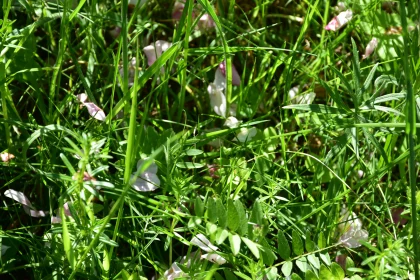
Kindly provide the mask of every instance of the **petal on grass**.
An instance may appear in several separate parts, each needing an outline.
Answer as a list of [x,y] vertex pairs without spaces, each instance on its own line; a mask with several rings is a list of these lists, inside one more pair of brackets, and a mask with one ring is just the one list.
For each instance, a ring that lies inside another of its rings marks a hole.
[[351,10],[347,10],[345,11],[340,13],[335,17],[326,25],[324,29],[327,30],[336,31],[343,27],[346,24],[352,19],[353,14]]
[[226,263],[226,259],[225,259],[217,254],[213,253],[209,254],[205,254],[201,256],[201,259],[206,259],[211,262],[221,265]]
[[[234,64],[232,62],[232,84],[238,86],[240,85],[241,81],[240,75],[239,74]],[[226,61],[225,61],[221,63],[220,62],[218,70],[219,69],[220,69],[222,74],[226,79]]]
[[36,218],[40,218],[45,217],[48,213],[48,211],[36,210],[32,209],[29,207],[25,205],[23,205],[24,212],[31,216]]
[[82,93],[77,95],[77,100],[78,98],[79,102],[84,103],[87,101],[88,97],[86,93]]
[[171,43],[168,42],[163,40],[157,40],[155,43],[145,47],[143,50],[148,60],[148,65],[150,66],[161,56],[163,52],[170,48],[171,44]]
[[[157,175],[153,173],[148,172],[144,172],[138,177],[136,179],[132,184],[132,186],[135,190],[143,192],[148,192],[156,190],[160,185],[160,181]],[[134,175],[132,175],[131,178],[134,179]]]
[[1,153],[0,156],[2,161],[4,162],[8,162],[12,159],[16,157],[13,154],[9,153]]
[[106,117],[104,111],[95,104],[91,102],[86,102],[84,104],[88,110],[89,114],[96,119],[100,121],[104,121]]
[[5,196],[10,198],[18,202],[23,205],[30,207],[32,207],[32,205],[28,198],[21,192],[16,191],[11,189],[7,190],[4,193]]
[[218,247],[214,246],[203,234],[199,234],[195,236],[191,241],[192,244],[197,246],[199,247],[203,250],[207,252],[217,251],[218,249]]
[[377,38],[374,37],[368,44],[366,47],[365,52],[362,58],[363,59],[365,59],[369,57],[374,51],[378,45],[378,41]]

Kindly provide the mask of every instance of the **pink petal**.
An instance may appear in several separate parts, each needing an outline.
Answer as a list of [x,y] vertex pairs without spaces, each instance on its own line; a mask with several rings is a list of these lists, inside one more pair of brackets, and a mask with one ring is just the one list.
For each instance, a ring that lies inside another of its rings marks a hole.
[[366,47],[365,52],[364,56],[363,54],[363,59],[365,59],[367,58],[373,53],[376,48],[378,44],[378,42],[377,38],[374,37],[368,44]]
[[324,29],[327,30],[336,31],[342,27],[349,22],[352,18],[353,14],[351,10],[347,10],[347,11],[342,12],[331,20]]
[[95,104],[91,102],[86,102],[88,103],[84,103],[84,105],[88,110],[89,114],[93,117],[98,120],[103,121],[105,120],[106,116],[103,110],[100,108]]
[[327,30],[335,31],[339,29],[339,24],[335,16],[325,27],[324,29]]
[[7,162],[16,157],[12,154],[8,153],[1,153],[0,155],[1,159],[3,162]]
[[23,205],[24,211],[29,215],[36,218],[40,218],[45,217],[48,213],[47,211],[45,212],[41,210],[36,210],[32,209],[29,207],[25,205]]
[[204,31],[205,30],[212,28],[214,28],[216,26],[214,21],[212,17],[208,14],[204,14],[202,17],[201,16],[197,25],[199,29]]
[[174,5],[172,16],[172,19],[175,20],[180,20],[185,6],[183,3],[176,1]]
[[[235,85],[239,86],[241,82],[241,79],[239,74],[234,64],[232,62],[232,84]],[[223,61],[225,62],[219,64],[219,69],[220,69],[222,74],[226,77],[226,61]]]

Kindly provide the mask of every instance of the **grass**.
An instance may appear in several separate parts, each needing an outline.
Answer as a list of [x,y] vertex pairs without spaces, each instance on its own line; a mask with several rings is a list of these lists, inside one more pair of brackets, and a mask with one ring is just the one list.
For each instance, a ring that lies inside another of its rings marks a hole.
[[[130,1],[8,1],[2,7],[0,62],[0,138],[1,254],[0,271],[2,279],[280,279],[418,279],[418,203],[419,145],[416,138],[419,127],[419,55],[417,22],[419,6],[415,1],[386,2],[377,0],[343,1],[344,8],[353,11],[353,18],[336,32],[323,29],[339,12],[336,1],[188,1],[180,11],[178,20],[172,20],[175,1],[148,0],[134,4]],[[237,126],[224,126],[227,117],[216,114],[215,106],[228,112],[236,105]],[[150,65],[143,49],[151,44],[158,59]],[[361,57],[374,36],[379,44],[368,58]],[[168,41],[171,45],[161,54],[156,40]],[[76,95],[86,93],[88,100],[81,103]],[[227,78],[221,86],[217,74]],[[225,73],[217,69],[225,61]],[[236,85],[236,69],[241,83]]]

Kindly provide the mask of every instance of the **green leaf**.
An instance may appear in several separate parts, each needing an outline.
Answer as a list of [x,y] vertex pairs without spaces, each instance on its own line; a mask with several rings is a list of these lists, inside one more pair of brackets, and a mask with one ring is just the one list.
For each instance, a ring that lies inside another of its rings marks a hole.
[[314,255],[316,254],[311,254],[307,256],[308,261],[309,261],[314,268],[319,269],[320,267],[320,263],[319,258]]
[[237,280],[238,278],[228,269],[224,269],[223,271],[225,275],[225,279],[230,280]]
[[261,253],[260,251],[263,261],[263,262],[267,267],[272,266],[274,262],[277,258],[276,256],[271,249],[269,244],[265,238],[260,242],[260,245],[262,245],[261,249]]
[[321,259],[325,264],[329,266],[330,264],[331,266],[331,262],[330,257],[328,253],[322,254],[321,253],[319,254]]
[[315,250],[315,244],[311,239],[311,238],[309,230],[306,234],[305,245],[305,249],[306,247],[307,252],[311,252]]
[[294,272],[291,276],[291,280],[302,280],[302,278],[300,276],[295,273]]
[[232,252],[235,257],[238,253],[239,253],[241,244],[241,239],[239,235],[235,234],[233,234],[229,233],[229,240]]
[[244,237],[242,237],[242,240],[247,246],[255,257],[258,259],[260,258],[260,253],[258,247],[260,246],[249,239]]
[[201,197],[197,196],[194,202],[194,207],[195,215],[199,217],[202,217],[204,214],[204,204],[200,198]]
[[202,150],[196,149],[188,149],[190,150],[186,150],[185,153],[186,155],[191,156],[196,156],[201,154],[204,153]]
[[292,233],[292,244],[293,252],[298,256],[302,255],[304,253],[304,249],[302,240],[299,233],[295,230],[293,230]]
[[307,270],[305,274],[305,280],[318,280],[318,278],[315,273],[310,270]]
[[217,226],[214,224],[210,222],[209,221],[206,225],[206,227],[207,233],[210,238],[211,239],[212,239],[211,236],[217,232]]
[[293,266],[293,263],[290,261],[286,261],[282,266],[281,270],[284,276],[286,277],[290,276]]
[[218,245],[222,244],[226,239],[228,237],[229,233],[226,229],[218,227],[220,228],[217,229],[216,236],[216,240],[215,240]]
[[230,230],[235,231],[238,229],[239,225],[239,216],[237,212],[236,208],[233,201],[230,199],[228,200],[227,211],[227,225]]
[[227,222],[227,212],[220,199],[217,199],[216,202],[217,215],[219,222],[219,226],[222,228],[226,228]]
[[278,271],[277,267],[270,267],[272,268],[268,268],[265,276],[267,280],[275,280],[279,279]]
[[238,233],[243,236],[247,235],[248,231],[248,222],[244,208],[240,200],[238,199],[239,200],[235,200],[234,202],[238,216],[239,222],[239,226],[237,230]]
[[253,207],[250,218],[250,222],[254,223],[258,225],[262,225],[263,221],[263,214],[260,202],[257,200],[256,200],[253,206]]
[[302,257],[296,260],[296,265],[301,271],[305,273],[309,268],[308,262],[307,261],[305,257]]
[[343,270],[340,265],[334,262],[333,262],[331,266],[331,271],[335,278],[335,279],[339,280],[343,280],[345,276],[345,274]]
[[177,161],[176,166],[180,168],[191,169],[196,169],[204,167],[204,164],[191,162],[178,162]]
[[207,201],[207,216],[210,222],[212,223],[216,223],[218,219],[218,214],[217,207],[216,203],[214,199],[210,197]]
[[277,238],[278,240],[278,253],[282,259],[287,260],[290,258],[290,248],[287,240],[283,232],[279,230]]
[[336,107],[333,107],[321,104],[294,104],[296,105],[292,105],[284,106],[283,109],[293,109],[305,111],[309,111],[315,113],[330,115],[343,114],[347,113],[346,112],[346,111]]
[[323,232],[321,232],[318,237],[318,246],[321,250],[322,249],[326,247],[326,240],[324,236]]
[[330,270],[323,264],[322,263],[319,273],[319,279],[322,280],[330,280],[334,279],[334,277]]
[[75,260],[73,248],[71,244],[71,237],[67,224],[66,217],[64,213],[64,208],[60,206],[62,223],[63,239],[64,250],[65,252],[71,268],[74,268],[75,262]]

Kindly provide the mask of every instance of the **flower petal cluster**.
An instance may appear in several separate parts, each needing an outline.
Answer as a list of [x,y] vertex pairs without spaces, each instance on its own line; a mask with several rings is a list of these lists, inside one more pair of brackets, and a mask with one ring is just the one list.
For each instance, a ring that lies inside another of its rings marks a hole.
[[106,119],[106,115],[102,109],[92,102],[86,102],[87,100],[88,99],[86,94],[84,93],[77,95],[77,98],[81,104],[87,108],[90,115],[96,119],[100,121],[104,121]]
[[[145,192],[153,191],[160,187],[160,181],[157,175],[158,168],[156,164],[155,163],[151,163],[146,170],[139,175],[137,177],[134,172],[131,176],[132,187],[136,190],[138,191]],[[146,160],[139,160],[137,164],[137,170],[141,169]]]
[[11,189],[4,191],[5,196],[14,200],[23,205],[24,211],[29,215],[33,217],[40,218],[45,217],[48,213],[47,211],[37,210],[34,208],[28,198],[21,192]]
[[351,20],[353,16],[353,12],[351,10],[347,10],[345,11],[340,13],[335,17],[326,25],[324,29],[327,30],[336,31],[343,27],[346,24]]
[[368,232],[362,228],[362,223],[361,221],[354,212],[349,212],[346,206],[343,206],[341,213],[340,224],[337,226],[341,234],[342,234],[339,239],[339,243],[346,247],[351,248],[356,248],[361,246],[360,241],[368,241]]

